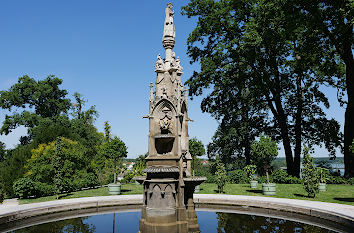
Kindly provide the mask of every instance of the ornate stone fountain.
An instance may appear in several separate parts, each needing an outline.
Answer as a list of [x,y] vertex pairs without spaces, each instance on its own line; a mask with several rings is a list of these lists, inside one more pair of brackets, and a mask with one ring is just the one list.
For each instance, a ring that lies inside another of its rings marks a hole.
[[188,123],[190,120],[188,116],[188,104],[187,91],[183,86],[181,81],[182,67],[179,59],[172,50],[175,43],[175,28],[173,20],[174,14],[171,3],[169,3],[165,11],[166,16],[165,18],[162,42],[166,55],[164,60],[159,53],[155,67],[155,72],[157,73],[155,91],[153,83],[150,83],[149,114],[144,117],[149,119],[149,154],[147,159],[146,177],[135,177],[136,180],[144,185],[144,195],[142,213],[142,217],[140,221],[140,232],[144,233],[149,232],[162,232],[175,233],[199,232],[199,228],[195,211],[193,199],[194,188],[207,179],[204,177],[197,177],[191,176],[191,162],[192,158],[189,149]]

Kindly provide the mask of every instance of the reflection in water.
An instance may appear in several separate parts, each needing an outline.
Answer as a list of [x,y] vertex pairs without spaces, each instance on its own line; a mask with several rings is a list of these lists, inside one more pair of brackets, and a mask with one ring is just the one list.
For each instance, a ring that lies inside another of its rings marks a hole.
[[[250,215],[227,213],[221,213],[198,211],[197,213],[199,226],[202,233],[238,233],[255,232],[253,233],[272,232],[296,232],[302,233],[311,232],[322,233],[331,231],[318,227],[296,222],[280,219]],[[113,213],[65,220],[50,223],[42,224],[14,231],[17,233],[57,233],[65,232],[76,233],[92,233],[96,232],[100,233],[113,232],[113,228],[115,233],[137,233],[139,230],[139,220],[141,217],[141,211],[137,212],[117,212],[114,217]]]
[[239,233],[254,232],[299,232],[304,233],[308,232],[312,233],[314,232],[318,233],[327,232],[333,232],[328,230],[321,228],[297,222],[289,221],[288,220],[265,217],[250,215],[237,214],[221,213],[217,213],[218,226],[217,227],[217,232]]

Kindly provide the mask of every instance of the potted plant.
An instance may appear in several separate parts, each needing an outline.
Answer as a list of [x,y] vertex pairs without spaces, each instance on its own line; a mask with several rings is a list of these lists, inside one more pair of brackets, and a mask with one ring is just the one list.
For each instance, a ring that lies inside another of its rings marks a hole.
[[115,136],[111,139],[110,132],[110,126],[107,121],[106,123],[105,121],[105,139],[106,139],[102,146],[102,153],[107,157],[113,161],[114,179],[113,183],[108,184],[109,190],[109,194],[112,195],[119,195],[121,190],[121,183],[117,182],[117,164],[122,158],[127,156],[127,148],[124,143],[119,137]]
[[250,187],[253,188],[257,188],[258,184],[258,181],[254,179],[255,171],[256,173],[256,167],[257,169],[256,165],[246,165],[248,166],[244,167],[244,170],[247,176],[250,180]]
[[318,187],[319,191],[326,191],[326,182],[328,181],[329,177],[329,170],[325,168],[319,167],[318,166],[317,170],[319,177],[319,183]]
[[276,184],[274,183],[270,183],[269,178],[269,174],[271,166],[271,162],[275,159],[278,154],[278,150],[276,141],[273,141],[269,136],[261,135],[259,141],[256,141],[252,143],[251,148],[252,158],[256,165],[257,164],[259,168],[263,168],[263,172],[262,170],[261,173],[266,173],[267,179],[267,183],[263,183],[262,186],[262,191],[264,195],[275,195],[276,193]]

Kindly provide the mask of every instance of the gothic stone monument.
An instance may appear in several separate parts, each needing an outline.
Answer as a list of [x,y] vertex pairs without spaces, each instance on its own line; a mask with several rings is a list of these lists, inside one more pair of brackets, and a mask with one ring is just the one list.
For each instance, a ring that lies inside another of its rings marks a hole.
[[144,188],[144,195],[142,213],[142,217],[140,221],[140,233],[161,232],[176,233],[199,232],[199,228],[193,201],[194,188],[207,179],[204,177],[197,177],[191,176],[191,162],[192,158],[189,149],[188,123],[190,120],[188,116],[187,90],[185,90],[181,81],[182,69],[179,59],[172,50],[175,43],[174,11],[172,9],[172,4],[169,3],[165,11],[165,18],[162,42],[166,54],[164,60],[159,53],[155,67],[155,71],[157,75],[156,80],[155,93],[153,83],[150,83],[149,114],[144,117],[149,119],[149,132],[148,136],[149,144],[149,154],[147,159],[146,177],[135,177],[134,179],[143,184]]

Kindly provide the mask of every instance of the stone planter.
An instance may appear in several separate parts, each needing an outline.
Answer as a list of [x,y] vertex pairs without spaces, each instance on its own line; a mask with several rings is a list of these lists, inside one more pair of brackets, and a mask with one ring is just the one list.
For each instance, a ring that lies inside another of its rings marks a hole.
[[258,182],[259,181],[254,180],[250,181],[250,187],[253,188],[257,188],[258,186]]
[[117,184],[112,183],[108,185],[109,190],[109,194],[112,195],[119,195],[121,192],[121,183],[117,183]]
[[275,195],[276,193],[276,184],[274,183],[263,183],[262,185],[262,189],[263,195]]
[[200,191],[200,185],[199,185],[195,186],[194,194],[195,193],[199,193]]
[[326,191],[326,183],[319,183],[319,187],[318,185],[319,188],[319,191]]

